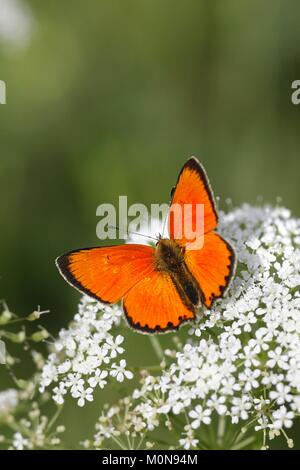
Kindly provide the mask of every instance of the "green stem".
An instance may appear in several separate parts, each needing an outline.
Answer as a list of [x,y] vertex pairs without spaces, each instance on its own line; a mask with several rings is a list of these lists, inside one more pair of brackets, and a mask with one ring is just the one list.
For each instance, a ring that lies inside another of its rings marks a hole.
[[238,450],[244,448],[250,444],[254,441],[255,441],[255,436],[251,436],[241,441],[237,444],[231,447],[231,450]]
[[60,414],[63,408],[62,404],[61,406],[58,407],[55,413],[52,418],[49,422],[47,427],[47,431],[48,433],[56,421]]
[[152,346],[156,354],[159,361],[162,361],[164,357],[163,349],[162,349],[160,344],[159,341],[156,336],[152,335],[150,335],[149,338]]
[[122,442],[114,436],[111,436],[112,440],[123,450],[128,450],[126,446],[122,444]]
[[222,447],[224,432],[225,434],[225,418],[224,416],[220,416],[219,418],[217,430],[217,443],[219,447]]

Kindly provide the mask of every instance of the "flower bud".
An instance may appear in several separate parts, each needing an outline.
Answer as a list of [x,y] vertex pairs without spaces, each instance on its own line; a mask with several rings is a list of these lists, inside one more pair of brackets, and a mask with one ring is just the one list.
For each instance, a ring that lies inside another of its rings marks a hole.
[[48,338],[49,336],[48,330],[42,329],[36,332],[31,335],[30,339],[35,342],[39,342],[44,340]]
[[289,448],[293,448],[294,447],[294,443],[293,439],[289,438],[287,441],[287,444]]
[[24,390],[26,389],[28,385],[28,381],[22,380],[24,379],[21,379],[17,380],[17,383],[20,389]]
[[41,312],[39,311],[34,311],[26,317],[26,320],[29,321],[34,321],[39,319],[41,314]]
[[9,311],[8,310],[4,310],[2,314],[0,316],[0,325],[4,325],[8,323],[10,321],[12,317],[12,313]]
[[4,332],[4,336],[11,341],[19,344],[24,342],[26,338],[25,332],[23,330],[17,333],[8,332],[6,331]]
[[42,311],[38,309],[29,314],[26,318],[27,321],[33,321],[38,320],[41,316],[42,314],[49,313],[49,310]]

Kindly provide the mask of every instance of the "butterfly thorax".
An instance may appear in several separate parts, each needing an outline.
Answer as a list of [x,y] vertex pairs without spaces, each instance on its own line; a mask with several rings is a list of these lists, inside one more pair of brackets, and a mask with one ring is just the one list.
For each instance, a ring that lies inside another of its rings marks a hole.
[[156,269],[169,274],[183,302],[191,309],[198,305],[200,301],[200,293],[198,284],[186,266],[184,255],[186,250],[174,240],[168,239],[161,239],[157,244],[155,253]]
[[157,270],[162,271],[169,271],[176,272],[181,267],[184,262],[184,250],[175,240],[167,239],[161,239],[157,244],[155,254],[156,262],[156,266]]

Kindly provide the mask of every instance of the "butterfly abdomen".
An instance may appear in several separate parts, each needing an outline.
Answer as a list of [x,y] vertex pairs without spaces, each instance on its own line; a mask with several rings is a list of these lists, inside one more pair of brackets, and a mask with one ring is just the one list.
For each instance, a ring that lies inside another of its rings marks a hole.
[[184,258],[184,248],[183,248],[173,240],[167,239],[163,239],[158,242],[155,255],[156,261],[156,269],[159,271],[165,272],[169,274],[183,302],[188,308],[192,309],[200,303],[200,293],[197,283],[187,267]]

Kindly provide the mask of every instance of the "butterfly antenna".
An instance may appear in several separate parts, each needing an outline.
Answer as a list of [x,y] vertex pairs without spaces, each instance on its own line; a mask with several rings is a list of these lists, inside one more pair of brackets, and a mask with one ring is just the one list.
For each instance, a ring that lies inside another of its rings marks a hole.
[[[165,230],[166,226],[166,223],[168,218],[168,214],[166,214],[163,227],[162,237],[164,237]],[[170,206],[171,201],[169,204],[169,208]]]
[[171,191],[171,199],[170,199],[168,204],[169,208],[169,210],[165,217],[163,228],[162,236],[164,237],[165,230],[168,217],[169,217],[170,208],[172,201],[173,196],[175,189],[175,187],[173,187]]
[[[137,235],[139,236],[148,238],[153,240],[158,241],[158,238],[153,237],[148,235],[146,235],[136,232],[131,231],[127,233]],[[114,229],[120,230],[119,226],[116,226],[110,225],[107,227],[111,228],[115,228]]]

